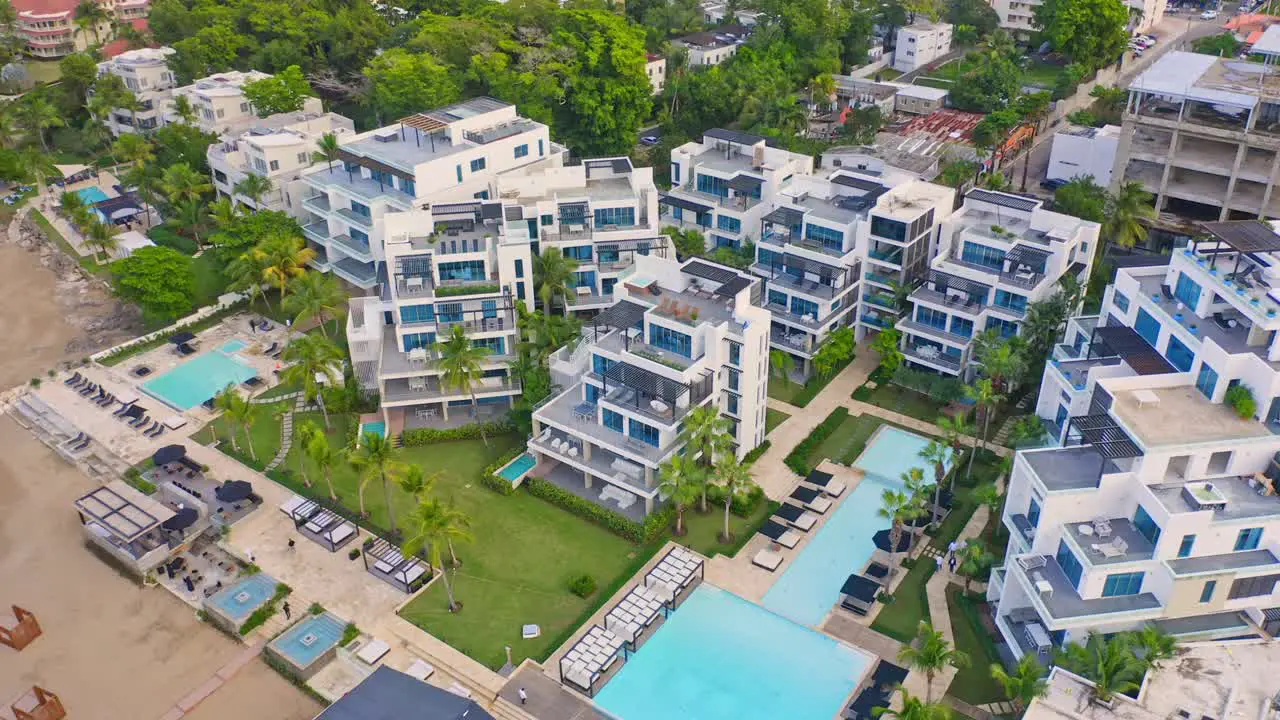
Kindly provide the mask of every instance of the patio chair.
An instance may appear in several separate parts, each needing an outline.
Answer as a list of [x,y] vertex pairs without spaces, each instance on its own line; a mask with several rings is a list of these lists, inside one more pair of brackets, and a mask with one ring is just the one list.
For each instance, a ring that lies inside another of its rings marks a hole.
[[64,385],[73,386],[81,380],[83,376],[78,372],[80,371],[75,371],[73,375],[64,380]]

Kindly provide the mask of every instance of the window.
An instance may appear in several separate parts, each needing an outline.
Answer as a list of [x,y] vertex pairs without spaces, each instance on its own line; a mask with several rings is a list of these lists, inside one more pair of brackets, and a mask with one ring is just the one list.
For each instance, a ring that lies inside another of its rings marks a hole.
[[660,325],[650,324],[649,343],[659,348],[677,353],[687,358],[691,358],[692,348],[690,336]]
[[593,385],[588,384],[584,386],[585,388],[585,400],[589,403],[596,404],[600,394],[600,389]]
[[616,412],[605,407],[602,411],[602,424],[606,427],[616,432],[623,433],[623,416]]
[[608,358],[595,354],[593,357],[593,372],[599,375],[604,375],[614,363],[614,361]]
[[423,305],[413,305],[400,308],[401,322],[406,324],[425,323],[430,323],[435,322],[434,307],[430,304]]
[[1039,503],[1034,497],[1030,499],[1027,514],[1028,522],[1034,527],[1038,527],[1038,521],[1042,510]]
[[1142,583],[1144,576],[1144,572],[1132,572],[1107,575],[1101,597],[1112,597],[1138,594],[1141,590]]
[[724,198],[728,198],[728,182],[726,179],[698,173],[696,185],[698,191],[718,196]]
[[516,278],[524,278],[524,265],[522,259],[516,259],[514,262],[515,274]]
[[540,216],[540,222],[542,226],[549,226],[553,224],[554,220],[553,215],[549,214],[544,214]]
[[737,248],[739,245],[738,241],[732,238],[723,235],[713,234],[712,239],[714,247],[719,248],[723,247],[730,248]]
[[505,346],[504,338],[500,337],[492,337],[488,338],[472,339],[472,347],[485,348],[489,350],[489,354],[496,355],[503,355]]
[[1259,545],[1263,532],[1263,528],[1259,527],[1255,528],[1249,528],[1240,530],[1234,545],[1234,551],[1240,551],[1255,550]]
[[1154,349],[1160,334],[1160,323],[1143,309],[1139,308],[1136,320],[1134,326],[1135,331],[1149,343]]
[[1064,540],[1060,540],[1058,551],[1056,556],[1057,562],[1072,585],[1074,587],[1078,586],[1082,573],[1082,566],[1078,560],[1068,547]]
[[444,323],[455,322],[461,322],[463,319],[463,304],[459,302],[441,303],[437,313],[439,321]]
[[538,152],[540,157],[544,156],[544,142],[542,139],[538,139]]
[[1161,529],[1140,504],[1136,511],[1133,519],[1133,523],[1138,532],[1154,545],[1158,544],[1158,541],[1161,533]]
[[269,164],[270,171],[275,171],[279,170],[280,165],[278,160],[271,160]]
[[522,144],[514,147],[514,157],[517,159],[526,157],[529,153],[528,144]]
[[871,233],[879,237],[900,242],[906,242],[907,227],[905,223],[899,221],[873,216],[871,224]]
[[791,312],[797,315],[808,317],[814,320],[818,319],[818,305],[814,302],[793,296],[791,299]]
[[1004,251],[969,241],[964,241],[961,259],[965,262],[977,265],[998,271],[1003,269],[1005,255]]
[[727,411],[732,414],[737,415],[739,412],[739,397],[728,393],[727,398]]
[[1195,356],[1193,352],[1182,343],[1177,337],[1170,335],[1168,341],[1165,355],[1172,365],[1180,372],[1188,372],[1194,363]]
[[1000,318],[988,317],[986,327],[987,330],[996,330],[1002,338],[1006,338],[1016,336],[1018,332],[1018,323],[1014,321],[1006,320]]
[[1218,373],[1206,363],[1202,363],[1198,375],[1196,385],[1197,389],[1208,398],[1212,399],[1218,379]]
[[365,204],[353,201],[351,204],[351,211],[356,214],[366,218],[371,217],[371,209]]
[[402,178],[400,180],[400,188],[403,193],[412,196],[416,196],[416,185],[415,180]]
[[673,186],[678,186],[680,183],[680,164],[673,162],[670,164],[671,170],[670,172],[671,176],[671,181]]
[[997,289],[994,298],[994,304],[998,306],[1021,312],[1027,310],[1027,297],[1001,289]]
[[1216,580],[1209,580],[1204,583],[1200,597],[1199,603],[1208,603],[1212,598],[1216,589]]
[[973,329],[974,325],[972,321],[958,316],[953,316],[951,324],[951,333],[965,337],[971,337],[973,334]]
[[826,227],[810,224],[806,224],[805,231],[805,236],[808,240],[821,243],[825,247],[838,250],[843,250],[844,235],[843,232],[835,230]]
[[592,289],[593,292],[595,288],[596,275],[595,271],[579,271],[572,274],[572,282],[574,288],[585,287]]
[[408,334],[403,337],[403,346],[405,353],[415,349],[428,347],[434,344],[435,340],[435,333],[417,333],[415,334]]
[[922,324],[941,330],[945,330],[947,326],[947,317],[946,313],[917,304],[916,321]]
[[1174,296],[1194,312],[1197,305],[1201,292],[1200,286],[1184,273],[1180,273],[1175,286]]
[[728,385],[730,390],[737,391],[740,389],[740,378],[741,374],[735,370],[728,370]]
[[297,163],[300,165],[306,165],[310,163],[310,157],[307,152],[297,153]]
[[772,289],[768,291],[768,304],[779,305],[784,308],[787,306],[788,296],[784,293]]
[[456,166],[456,174],[457,182],[461,183],[463,180],[463,175],[461,163]]
[[449,263],[440,263],[439,268],[440,280],[486,280],[484,261],[475,260]]
[[581,262],[590,262],[592,259],[592,245],[582,245],[563,248],[563,255],[568,258]]
[[1280,575],[1271,575],[1240,579],[1233,582],[1228,593],[1228,600],[1269,595],[1274,592],[1275,586],[1280,579]]
[[720,214],[717,219],[717,228],[721,230],[737,233],[741,231],[741,221],[737,218],[728,215]]
[[739,344],[734,342],[729,342],[729,363],[735,365],[741,365],[741,350],[742,346]]
[[653,447],[659,447],[659,432],[656,428],[632,419],[629,422],[629,436],[639,440]]
[[1192,534],[1183,535],[1177,554],[1178,559],[1190,556],[1194,546],[1196,538],[1196,535]]
[[492,319],[497,317],[497,300],[482,300],[482,314],[484,319]]
[[525,284],[521,282],[516,283],[517,295],[518,300],[525,300],[526,298]]
[[603,208],[594,210],[594,220],[597,228],[604,226],[631,227],[635,225],[635,209],[630,207],[622,207],[618,208]]
[[482,157],[481,158],[477,158],[470,161],[470,169],[472,173],[484,170],[486,166],[486,159]]

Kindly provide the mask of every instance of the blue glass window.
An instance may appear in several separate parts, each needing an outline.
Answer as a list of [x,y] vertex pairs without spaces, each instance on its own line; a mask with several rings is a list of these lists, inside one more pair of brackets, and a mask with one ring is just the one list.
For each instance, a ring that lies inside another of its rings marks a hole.
[[435,333],[415,333],[413,334],[406,334],[403,338],[403,346],[405,353],[415,349],[430,347],[435,343]]
[[607,408],[602,408],[602,424],[606,427],[617,432],[622,433],[624,419],[622,415],[614,411]]
[[728,180],[721,178],[703,174],[697,174],[697,191],[719,196],[723,198],[728,197],[729,192]]
[[386,186],[394,187],[394,177],[392,174],[375,169],[370,169],[370,176],[372,180]]
[[1188,276],[1184,273],[1180,273],[1177,281],[1175,285],[1175,297],[1193,311],[1197,305],[1201,292],[1201,287]]
[[516,283],[517,295],[518,300],[526,300],[526,295],[525,284],[521,282]]
[[635,210],[631,207],[621,207],[617,208],[602,208],[594,210],[594,219],[596,227],[607,226],[630,227],[635,225]]
[[1206,603],[1210,602],[1216,589],[1216,580],[1209,580],[1204,583],[1200,597],[1200,603]]
[[440,263],[439,272],[441,280],[486,280],[484,261],[476,260],[446,263]]
[[490,319],[497,317],[497,300],[484,300],[482,303],[482,310],[483,318]]
[[1263,528],[1258,527],[1256,528],[1249,528],[1240,530],[1237,537],[1234,547],[1234,551],[1244,551],[1256,549],[1259,545],[1263,532]]
[[1039,502],[1034,497],[1030,499],[1027,515],[1029,523],[1034,527],[1038,527],[1038,521],[1040,517],[1041,509]]
[[516,278],[524,278],[524,264],[522,259],[515,259],[514,264],[515,274]]
[[514,147],[514,156],[516,159],[525,157],[529,154],[528,144],[522,144]]
[[680,183],[680,173],[681,169],[679,163],[672,162],[670,165],[671,169],[671,178],[672,184],[678,186]]
[[1000,307],[1008,308],[1017,311],[1025,311],[1027,307],[1027,299],[1025,296],[997,288],[994,298],[994,304]]
[[736,391],[740,390],[740,377],[741,375],[738,371],[730,369],[727,374],[728,378],[728,385],[730,390]]
[[917,305],[916,314],[916,321],[922,324],[941,330],[945,330],[947,326],[947,314],[941,311],[923,306],[924,305]]
[[568,258],[581,262],[590,262],[593,256],[592,254],[593,250],[592,245],[571,246],[563,248],[563,255]]
[[951,333],[965,337],[972,337],[974,325],[972,321],[958,316],[953,316],[951,323]]
[[349,237],[350,237],[357,242],[367,248],[369,247],[369,236],[364,232],[355,228],[349,228],[348,233]]
[[1197,378],[1196,387],[1207,397],[1212,399],[1218,379],[1218,375],[1215,370],[1206,363],[1202,363]]
[[784,293],[774,290],[768,290],[768,303],[780,305],[785,308],[788,303],[788,296]]
[[650,324],[649,344],[659,348],[677,353],[687,358],[691,358],[692,345],[690,336],[660,325]]
[[757,245],[757,258],[760,263],[767,265],[778,265],[780,266],[784,264],[784,254],[771,251]]
[[493,337],[491,338],[472,339],[472,343],[473,347],[483,347],[488,349],[491,355],[503,355],[505,346],[504,338],[500,337]]
[[818,307],[817,303],[794,296],[791,299],[791,312],[795,314],[808,317],[814,320],[818,318]]
[[1078,587],[1079,582],[1082,575],[1082,565],[1068,547],[1064,540],[1060,540],[1059,546],[1056,557],[1056,560],[1073,587]]
[[729,363],[735,365],[741,365],[741,361],[740,357],[741,353],[741,345],[734,342],[729,342]]
[[723,230],[736,233],[741,232],[741,223],[740,219],[728,215],[720,214],[717,218],[717,228]]
[[1192,534],[1183,535],[1177,554],[1178,558],[1188,557],[1192,552],[1196,538],[1196,535]]
[[595,354],[593,356],[593,372],[599,375],[604,375],[614,363],[614,361],[608,358]]
[[722,247],[731,248],[737,248],[739,244],[737,240],[724,236],[713,233],[712,238],[714,247],[718,248]]
[[544,214],[540,216],[540,222],[542,226],[549,226],[553,224],[554,218],[552,214]]
[[1107,575],[1101,597],[1113,597],[1140,594],[1144,572],[1132,572],[1130,573],[1122,573]]
[[600,389],[594,385],[586,384],[585,386],[585,400],[590,403],[596,403],[600,395]]
[[962,261],[999,271],[1003,269],[1005,255],[1004,251],[969,241],[965,241],[962,250]]
[[538,139],[538,152],[540,157],[544,156],[544,142],[542,139]]
[[435,322],[435,317],[433,305],[429,304],[416,305],[404,306],[400,308],[401,322],[406,324],[425,323],[430,323]]
[[900,221],[887,219],[876,216],[872,216],[871,229],[871,234],[881,237],[900,242],[905,242],[907,233],[907,225]]
[[463,181],[463,175],[461,163],[456,166],[456,178],[459,183]]
[[1195,358],[1194,353],[1181,342],[1177,337],[1170,335],[1166,350],[1166,357],[1175,368],[1181,372],[1188,372],[1194,363]]
[[353,201],[351,204],[351,211],[356,214],[367,218],[371,216],[371,209],[365,204]]
[[1149,343],[1153,348],[1156,346],[1160,331],[1160,323],[1154,318],[1143,308],[1139,308],[1134,327],[1135,331]]
[[839,250],[843,250],[844,233],[833,229],[812,224],[806,224],[805,229],[805,235],[806,239],[820,243],[825,247]]
[[596,271],[578,271],[573,273],[572,281],[575,288],[584,287],[595,289]]
[[633,419],[629,420],[629,436],[654,447],[659,447],[659,431],[655,428]]
[[470,161],[470,168],[471,172],[477,172],[485,169],[486,165],[486,159],[482,157]]
[[1161,534],[1161,529],[1155,522],[1144,508],[1140,504],[1136,510],[1133,519],[1133,524],[1136,530],[1155,546],[1157,544]]
[[439,322],[461,322],[463,318],[462,302],[454,302],[452,303],[440,303],[437,314]]
[[1129,308],[1129,300],[1126,296],[1119,292],[1113,292],[1113,305],[1122,312],[1127,312]]
[[727,397],[727,411],[732,414],[737,415],[738,413],[739,399],[736,395],[728,394]]
[[1000,336],[1006,338],[1016,336],[1018,332],[1018,324],[1017,322],[994,317],[988,317],[986,325],[986,330],[996,330]]
[[400,178],[400,188],[402,192],[411,196],[416,196],[416,184],[414,180],[410,179]]

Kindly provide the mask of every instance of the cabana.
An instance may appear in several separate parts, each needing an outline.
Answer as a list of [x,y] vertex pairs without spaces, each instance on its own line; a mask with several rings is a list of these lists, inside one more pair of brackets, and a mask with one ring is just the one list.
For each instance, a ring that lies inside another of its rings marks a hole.
[[899,552],[905,552],[910,549],[913,537],[910,532],[904,531],[900,534],[897,547],[891,547],[892,539],[892,531],[888,529],[876,532],[873,536],[873,541],[876,547],[890,553]]
[[841,588],[841,607],[845,608],[858,615],[866,615],[873,608],[877,597],[881,590],[881,586],[876,581],[858,574],[851,574]]
[[279,508],[294,520],[296,529],[303,535],[332,552],[336,552],[359,534],[358,525],[323,507],[318,502],[294,495]]
[[365,567],[369,573],[406,593],[413,593],[433,577],[430,564],[414,556],[404,556],[400,549],[385,539],[370,537],[371,544],[366,546],[362,555]]
[[597,689],[596,685],[617,659],[625,641],[616,634],[597,625],[592,625],[587,632],[559,661],[561,683],[583,693],[592,698]]
[[605,627],[622,638],[630,649],[634,650],[639,637],[644,634],[645,630],[653,625],[666,607],[664,599],[654,594],[652,590],[643,586],[636,586],[616,605],[606,614]]
[[704,574],[704,560],[684,547],[676,545],[645,576],[645,586],[662,599],[667,606],[674,610],[677,598],[697,580],[702,579]]

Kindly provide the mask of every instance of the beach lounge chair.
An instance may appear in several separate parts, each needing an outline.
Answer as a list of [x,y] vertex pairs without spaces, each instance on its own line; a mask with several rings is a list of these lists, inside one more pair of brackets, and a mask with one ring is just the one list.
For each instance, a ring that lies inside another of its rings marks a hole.
[[775,517],[780,518],[787,524],[803,532],[807,532],[816,524],[818,517],[814,513],[808,512],[800,507],[790,503],[783,503],[775,513]]
[[783,525],[768,519],[758,532],[778,544],[788,549],[793,548],[797,545],[800,539],[799,533]]
[[805,482],[819,488],[826,494],[832,497],[838,497],[845,491],[846,487],[842,481],[836,480],[830,473],[814,470],[806,477]]
[[147,423],[150,419],[148,415],[144,414],[135,420],[129,423],[131,427],[138,428]]
[[773,573],[779,567],[783,560],[782,554],[766,549],[761,549],[752,559],[752,564]]
[[263,351],[263,354],[269,356],[276,352],[280,349],[278,342],[273,342],[268,348]]
[[72,376],[64,380],[64,385],[73,386],[80,382],[83,376],[76,370]]
[[886,565],[872,561],[863,572],[864,576],[882,585],[887,584],[889,576],[889,569]]
[[132,403],[121,403],[121,407],[113,412],[113,416],[119,417],[125,414],[128,410],[131,407]]
[[841,607],[859,615],[865,615],[873,608],[877,597],[881,591],[881,585],[874,580],[858,574],[853,574],[848,577],[841,589]]
[[96,390],[98,386],[94,383],[90,382],[79,391],[79,394],[83,397],[88,397]]
[[822,514],[829,510],[832,505],[832,501],[824,497],[818,491],[811,488],[801,487],[797,487],[789,497],[799,502],[807,509]]

